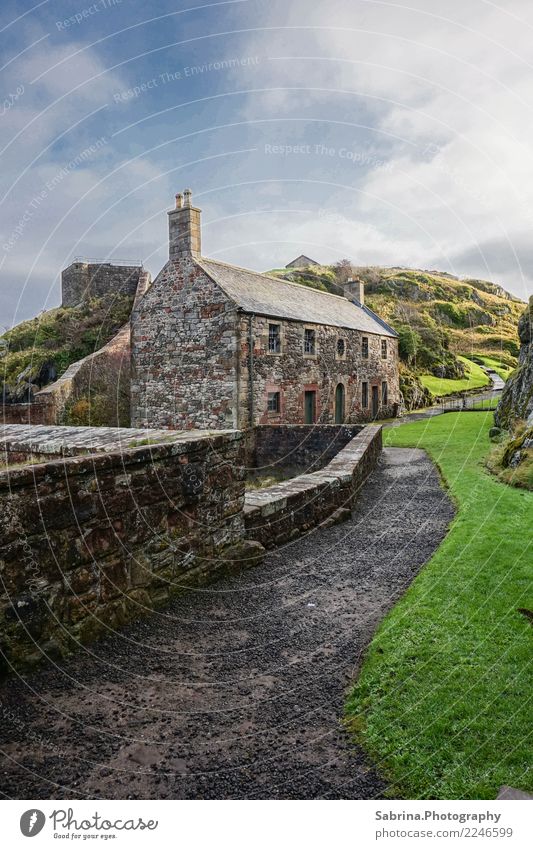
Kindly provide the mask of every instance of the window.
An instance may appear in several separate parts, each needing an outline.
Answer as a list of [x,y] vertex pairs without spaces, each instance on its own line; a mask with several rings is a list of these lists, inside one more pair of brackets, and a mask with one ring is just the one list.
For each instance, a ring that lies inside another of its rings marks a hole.
[[382,381],[382,405],[385,406],[388,404],[388,385],[386,381]]
[[315,355],[316,349],[316,337],[315,330],[306,328],[304,331],[304,353],[308,355]]
[[363,337],[362,340],[362,356],[364,359],[368,359],[369,355],[369,342],[368,337]]
[[269,324],[268,329],[268,351],[271,353],[281,353],[281,343],[280,324]]
[[280,392],[278,391],[276,392],[269,392],[267,398],[267,409],[269,413],[280,413]]
[[368,382],[363,382],[362,385],[362,408],[367,410],[368,406],[368,400],[369,396],[368,391]]
[[381,353],[382,359],[387,359],[388,354],[387,347],[387,342],[385,339],[381,340]]
[[337,340],[337,356],[340,358],[344,358],[346,351],[346,344],[344,338],[339,337]]

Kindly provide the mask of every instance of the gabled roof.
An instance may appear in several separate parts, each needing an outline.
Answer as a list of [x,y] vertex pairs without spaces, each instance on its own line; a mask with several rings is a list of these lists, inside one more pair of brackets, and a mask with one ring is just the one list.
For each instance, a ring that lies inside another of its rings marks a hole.
[[305,255],[301,255],[296,258],[286,265],[286,269],[287,268],[302,266],[310,266],[319,265],[319,263],[313,260]]
[[315,324],[320,324],[358,330],[369,333],[395,337],[397,333],[369,309],[341,296],[334,295],[299,284],[290,282],[209,259],[200,258],[195,261],[204,271],[228,296],[243,312]]

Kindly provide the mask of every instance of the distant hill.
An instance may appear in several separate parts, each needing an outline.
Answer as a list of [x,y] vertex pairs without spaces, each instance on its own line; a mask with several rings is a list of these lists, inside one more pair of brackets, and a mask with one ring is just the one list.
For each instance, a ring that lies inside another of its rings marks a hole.
[[268,274],[336,294],[342,294],[342,285],[349,277],[365,281],[365,300],[368,306],[395,328],[400,337],[402,390],[409,408],[420,406],[430,400],[418,378],[425,373],[451,380],[465,378],[465,362],[458,357],[465,356],[479,363],[498,367],[504,375],[516,366],[519,349],[517,324],[525,305],[499,285],[488,281],[473,279],[460,279],[447,273],[404,268],[362,267],[350,266],[347,260],[333,266],[312,266],[302,269],[275,269]]

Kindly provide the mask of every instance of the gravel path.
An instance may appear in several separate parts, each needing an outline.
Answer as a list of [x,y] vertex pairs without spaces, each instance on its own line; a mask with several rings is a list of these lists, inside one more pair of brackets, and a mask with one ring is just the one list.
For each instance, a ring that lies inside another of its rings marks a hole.
[[454,511],[427,456],[419,450],[385,449],[382,461],[365,488],[352,520],[312,534],[269,556],[262,566],[179,599],[163,612],[155,614],[67,660],[61,669],[49,667],[24,679],[10,679],[0,691],[2,750],[0,791],[10,798],[371,798],[382,795],[386,786],[378,771],[342,730],[340,723],[346,691],[357,670],[361,654],[379,623],[441,541]]

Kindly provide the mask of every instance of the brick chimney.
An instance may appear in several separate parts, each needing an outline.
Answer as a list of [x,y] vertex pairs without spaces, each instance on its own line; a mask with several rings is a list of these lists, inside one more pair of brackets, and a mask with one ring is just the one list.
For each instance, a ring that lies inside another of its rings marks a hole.
[[357,301],[360,305],[364,305],[364,282],[361,280],[352,280],[354,279],[348,281],[344,286],[344,296],[349,299]]
[[201,257],[201,209],[192,206],[192,193],[190,189],[186,189],[183,193],[176,194],[176,208],[168,212],[169,220],[169,256],[170,260],[188,256]]

